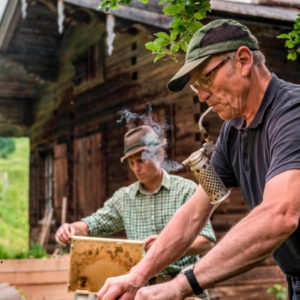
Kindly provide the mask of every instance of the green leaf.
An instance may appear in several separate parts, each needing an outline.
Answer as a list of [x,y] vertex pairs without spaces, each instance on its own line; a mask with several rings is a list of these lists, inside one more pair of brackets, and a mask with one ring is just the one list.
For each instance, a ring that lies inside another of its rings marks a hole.
[[190,33],[192,35],[202,27],[202,23],[197,21],[192,21],[189,26],[188,29],[188,30]]
[[287,34],[291,37],[296,37],[300,34],[295,30],[294,30],[288,33],[290,34]]
[[152,51],[158,50],[158,49],[157,45],[153,42],[148,42],[145,44],[145,48]]
[[294,48],[295,44],[295,42],[294,41],[290,39],[291,40],[287,40],[285,43],[286,47],[288,47],[290,49]]
[[180,48],[185,52],[186,52],[188,44],[187,46],[187,43],[184,41],[180,43]]
[[169,41],[163,38],[158,38],[154,40],[155,45],[159,47],[165,46],[169,44]]
[[155,63],[159,60],[163,58],[165,55],[164,54],[160,54],[156,56],[154,60],[154,64]]
[[169,32],[171,32],[170,35],[170,39],[171,41],[175,41],[177,37],[178,33],[178,31],[174,29]]
[[170,26],[170,27],[175,29],[176,30],[180,33],[185,33],[186,31],[185,22],[182,20],[175,20],[177,21],[173,21]]
[[281,34],[276,37],[279,39],[289,39],[289,35],[285,33]]
[[101,3],[101,8],[103,8],[109,6],[110,2],[108,1],[104,1],[102,2]]
[[297,54],[298,52],[300,55],[300,48],[298,48],[297,50]]
[[145,4],[149,3],[148,2],[148,0],[138,0],[141,2]]
[[176,44],[171,45],[170,49],[172,53],[175,53],[179,51],[179,43],[174,43]]
[[205,16],[206,15],[201,12],[198,12],[194,14],[194,18],[200,20],[202,20]]
[[113,10],[115,10],[119,8],[116,0],[112,0],[114,1],[111,1],[110,5]]
[[184,6],[180,5],[170,5],[172,6],[165,7],[163,10],[164,14],[167,15],[172,15],[181,14],[184,10]]
[[297,53],[295,52],[291,52],[287,54],[289,55],[286,57],[290,60],[295,61],[297,58]]
[[157,37],[162,38],[169,40],[170,38],[168,34],[164,32],[159,32],[155,34]]
[[279,284],[274,284],[274,288],[278,291],[280,291],[282,288],[283,287]]

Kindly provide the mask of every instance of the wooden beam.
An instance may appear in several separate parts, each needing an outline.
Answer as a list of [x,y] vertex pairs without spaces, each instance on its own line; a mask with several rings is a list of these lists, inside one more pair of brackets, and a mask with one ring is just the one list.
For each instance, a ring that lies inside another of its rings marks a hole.
[[[149,11],[134,7],[119,6],[119,9],[115,10],[110,10],[110,13],[115,16],[138,22],[157,27],[165,29],[169,28],[172,21],[172,18],[156,12]],[[95,10],[99,7],[99,0],[64,0],[64,2],[71,4],[80,6]]]
[[211,0],[211,7],[213,11],[219,11],[239,14],[244,15],[259,17],[284,21],[293,21],[297,18],[297,14],[299,14],[300,10],[295,9],[291,9],[280,7],[274,7],[263,5],[248,4],[218,0]]
[[5,51],[7,47],[19,20],[19,19],[21,15],[21,10],[19,6],[18,5],[18,0],[10,0],[9,2],[8,0],[3,16],[1,21],[0,19],[0,50]]
[[[274,6],[266,5],[259,5],[252,3],[243,3],[220,0],[211,0],[211,6],[212,10],[245,15],[260,17],[264,18],[291,22],[295,20],[300,11],[299,9],[294,9],[289,7],[292,1],[284,2],[284,6],[279,7],[279,1],[282,5],[283,0],[277,1]],[[168,29],[171,22],[173,19],[158,12],[162,10],[159,5],[155,3],[150,7],[158,7],[154,10],[157,12],[148,11],[146,6],[145,11],[140,5],[133,3],[130,7],[122,6],[117,10],[111,10],[110,13],[116,16],[131,20],[166,29]],[[64,0],[64,2],[96,10],[99,5],[99,0]]]

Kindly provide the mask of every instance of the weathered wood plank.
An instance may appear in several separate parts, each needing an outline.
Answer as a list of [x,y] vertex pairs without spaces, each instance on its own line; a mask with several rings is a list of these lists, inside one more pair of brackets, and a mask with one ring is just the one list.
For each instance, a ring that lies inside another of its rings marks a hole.
[[77,212],[77,219],[88,215],[95,211],[100,207],[101,207],[105,199],[106,194],[105,167],[105,160],[101,148],[101,134],[96,134],[89,137],[74,140],[74,165],[73,194],[75,206],[73,210]]
[[68,182],[69,184],[68,173],[68,159],[67,144],[59,144],[54,146],[54,168],[53,173],[54,171],[53,186],[53,201],[55,212],[55,217],[56,223],[60,225],[61,218],[62,202],[63,198],[69,196],[69,187]]

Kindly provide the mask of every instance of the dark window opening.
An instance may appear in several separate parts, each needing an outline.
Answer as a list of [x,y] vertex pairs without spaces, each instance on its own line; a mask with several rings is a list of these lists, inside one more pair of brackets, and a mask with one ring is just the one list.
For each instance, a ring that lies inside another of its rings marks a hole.
[[137,63],[137,58],[136,57],[132,57],[131,60],[131,64],[134,65]]
[[132,50],[136,50],[137,48],[137,43],[135,42],[133,43],[132,44]]
[[97,65],[96,60],[96,51],[95,46],[90,47],[85,53],[74,60],[73,62],[75,69],[75,75],[73,81],[75,85],[78,85],[83,82],[86,81],[93,79],[96,77],[96,69]]
[[137,72],[133,72],[132,75],[132,80],[137,80],[138,78],[138,73]]

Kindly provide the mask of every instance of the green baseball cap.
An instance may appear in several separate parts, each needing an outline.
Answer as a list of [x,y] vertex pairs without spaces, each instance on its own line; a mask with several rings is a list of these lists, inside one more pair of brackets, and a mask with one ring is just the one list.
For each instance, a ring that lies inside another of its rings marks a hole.
[[232,19],[220,19],[211,22],[199,29],[193,36],[189,44],[187,51],[184,65],[179,70],[168,83],[168,87],[171,91],[176,92],[181,91],[189,81],[189,73],[207,59],[213,55],[214,55],[237,50],[240,46],[245,46],[252,50],[258,50],[259,46],[257,40],[246,26]]

